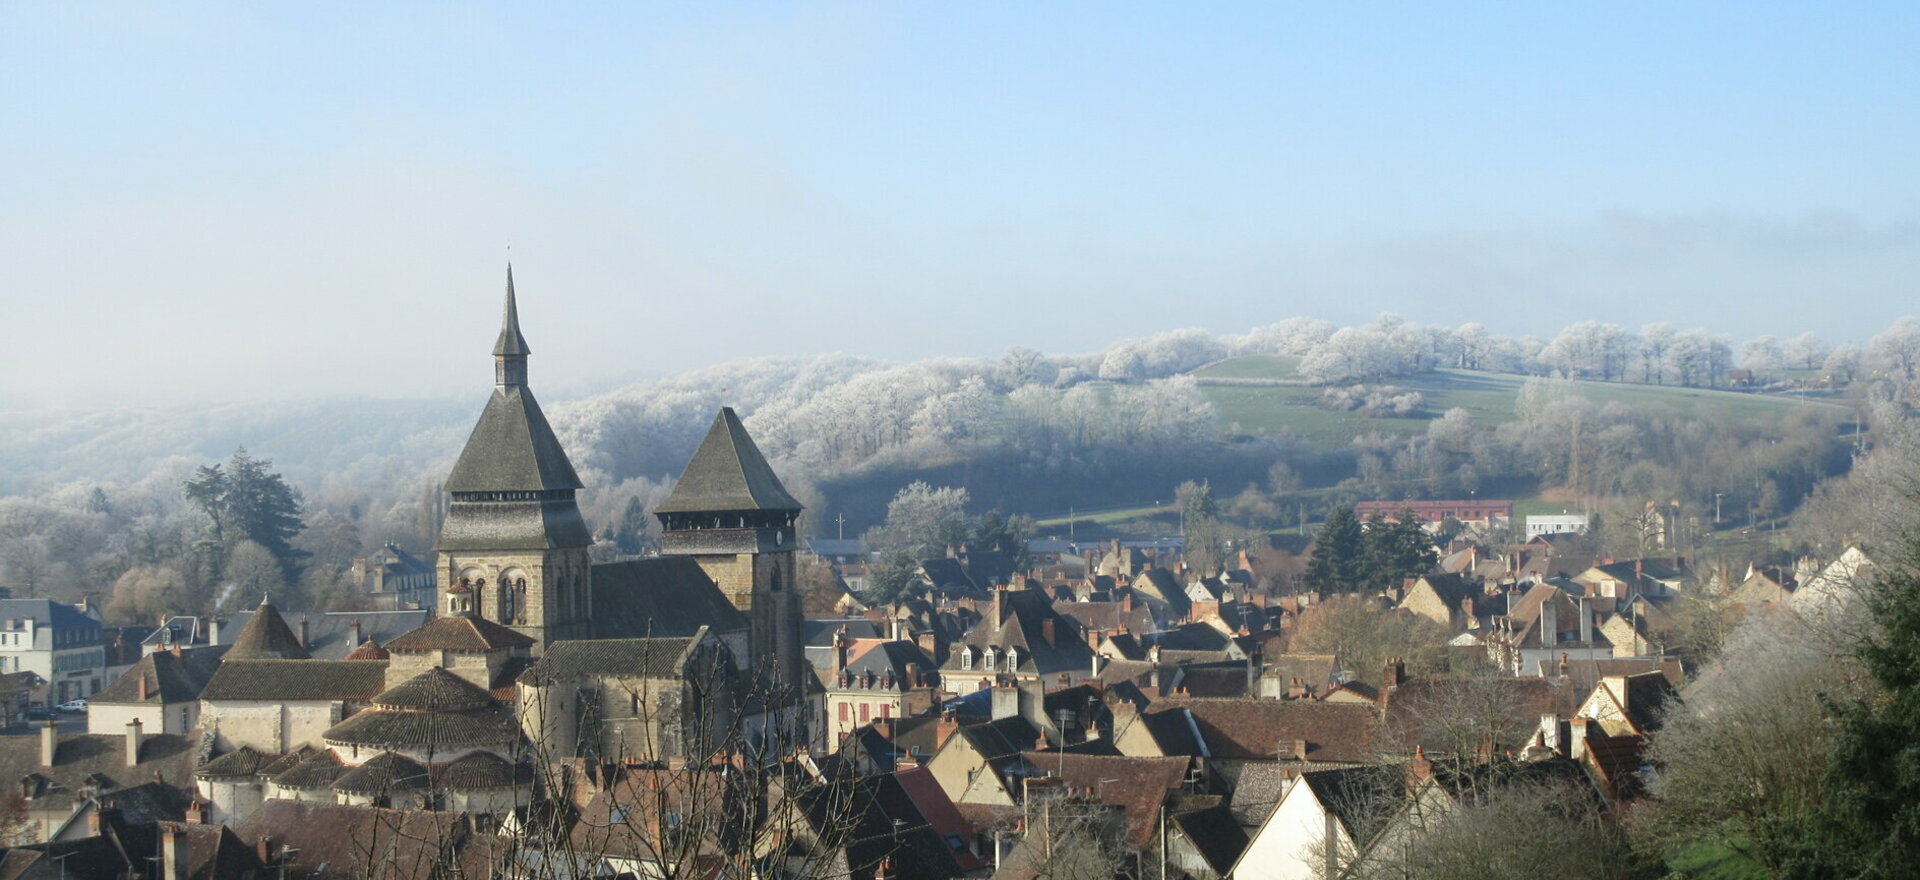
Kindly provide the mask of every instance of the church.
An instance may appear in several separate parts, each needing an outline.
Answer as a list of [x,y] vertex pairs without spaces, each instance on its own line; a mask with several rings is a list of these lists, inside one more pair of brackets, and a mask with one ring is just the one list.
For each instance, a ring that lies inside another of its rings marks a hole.
[[435,617],[381,645],[370,641],[341,660],[313,660],[273,606],[263,601],[237,641],[265,647],[229,657],[202,694],[209,743],[224,752],[200,764],[195,774],[217,820],[238,820],[268,800],[462,809],[499,815],[537,800],[543,771],[566,763],[704,761],[718,754],[774,758],[820,744],[823,690],[803,657],[801,604],[796,582],[798,501],[785,489],[732,409],[721,408],[670,496],[655,510],[664,529],[660,556],[596,564],[590,558],[591,533],[575,499],[583,485],[528,385],[529,346],[520,328],[510,267],[491,396],[445,483],[451,501],[435,549]]
[[[501,329],[494,347],[494,390],[444,486],[451,499],[437,545],[436,573],[445,616],[469,616],[499,624],[532,639],[531,653],[543,661],[566,642],[593,642],[559,652],[567,669],[536,663],[532,678],[593,676],[578,658],[605,657],[618,666],[621,654],[648,649],[643,640],[713,638],[733,659],[739,697],[733,706],[757,737],[808,743],[809,697],[820,690],[804,659],[802,609],[796,583],[798,502],[788,493],[732,409],[721,408],[672,492],[655,512],[663,527],[660,557],[596,564],[589,561],[591,533],[575,501],[581,482],[528,385],[529,345],[520,328],[513,277],[509,266]],[[628,756],[654,750],[628,749]]]

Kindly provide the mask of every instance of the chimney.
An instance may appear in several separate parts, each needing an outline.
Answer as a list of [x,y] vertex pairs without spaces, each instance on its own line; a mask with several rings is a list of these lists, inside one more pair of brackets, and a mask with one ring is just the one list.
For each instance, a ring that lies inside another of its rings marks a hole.
[[1091,653],[1090,670],[1090,677],[1097,678],[1101,674],[1104,657],[1096,651]]
[[188,880],[189,872],[187,867],[189,846],[186,840],[180,839],[185,835],[179,830],[171,826],[162,828],[161,838],[162,854],[162,880]]
[[1122,596],[1122,608],[1123,612],[1130,612],[1134,610],[1132,589],[1128,589]]
[[1576,718],[1571,721],[1569,732],[1568,757],[1577,760],[1583,760],[1586,755],[1586,740],[1588,733],[1588,720],[1584,718]]
[[1382,684],[1384,688],[1389,689],[1397,687],[1405,678],[1405,668],[1403,660],[1397,657],[1392,657],[1387,660],[1384,666]]
[[355,618],[350,621],[349,626],[349,646],[356,647],[364,643],[362,632],[362,624],[359,618]]
[[57,754],[58,735],[54,720],[49,718],[41,730],[40,749],[40,764],[44,767],[54,767]]
[[263,865],[269,865],[272,863],[271,854],[271,845],[273,838],[270,836],[262,836],[256,844],[256,854],[258,858]]
[[895,771],[899,772],[916,769],[920,766],[918,759],[910,749],[895,753]]
[[851,641],[848,635],[846,627],[843,623],[836,632],[834,643],[835,671],[844,670],[849,660]]
[[884,740],[892,741],[893,731],[890,719],[883,717],[872,722],[873,731]]
[[300,621],[298,640],[301,647],[306,648],[310,647],[310,635],[309,622],[307,617],[303,615]]
[[1558,644],[1557,610],[1560,599],[1559,588],[1555,588],[1554,593],[1547,596],[1541,606],[1539,624],[1539,631],[1541,646],[1545,648],[1552,648]]
[[1009,682],[993,688],[990,696],[991,706],[990,716],[993,721],[1020,715],[1019,706],[1020,691]]
[[1288,698],[1293,699],[1300,699],[1308,696],[1308,690],[1302,679],[1296,677],[1291,679],[1290,685],[1288,691]]
[[1416,745],[1415,753],[1407,768],[1410,785],[1416,786],[1432,778],[1433,766],[1425,755],[1423,746]]
[[1560,718],[1557,713],[1543,713],[1540,717],[1540,734],[1542,746],[1557,753],[1562,753],[1560,730]]
[[1042,620],[1042,638],[1049,647],[1055,646],[1056,624],[1055,620],[1050,617]]
[[947,710],[942,715],[935,728],[936,741],[934,751],[938,751],[957,730],[958,726],[955,714],[952,710]]
[[992,599],[991,612],[994,631],[998,632],[1002,626],[1003,597],[1006,591],[1001,587],[995,587],[992,592]]
[[126,749],[126,767],[137,767],[140,761],[140,751],[144,740],[143,723],[140,718],[136,717],[126,725],[125,741]]
[[208,645],[220,645],[220,635],[222,627],[222,621],[216,617],[211,617],[208,622]]
[[142,673],[136,673],[138,677],[137,682],[137,700],[144,703],[148,698],[148,689],[146,676]]
[[1591,597],[1583,596],[1576,600],[1579,617],[1579,639],[1585,645],[1591,646],[1593,639],[1593,617]]
[[206,824],[206,805],[204,801],[195,799],[186,807],[185,820],[188,824]]

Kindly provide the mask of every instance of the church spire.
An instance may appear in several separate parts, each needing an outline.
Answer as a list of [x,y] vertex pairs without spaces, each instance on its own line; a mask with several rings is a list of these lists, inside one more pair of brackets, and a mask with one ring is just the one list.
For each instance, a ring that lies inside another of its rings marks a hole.
[[525,385],[527,381],[527,368],[526,359],[530,351],[519,325],[511,263],[507,268],[506,294],[503,310],[502,327],[493,352],[496,359],[496,384],[501,386],[516,385]]

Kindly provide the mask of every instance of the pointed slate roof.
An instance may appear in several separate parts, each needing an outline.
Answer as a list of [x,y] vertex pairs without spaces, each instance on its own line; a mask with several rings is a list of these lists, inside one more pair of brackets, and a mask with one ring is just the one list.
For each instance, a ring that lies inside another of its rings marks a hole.
[[263,601],[224,656],[225,660],[280,659],[295,660],[308,660],[310,656],[276,608],[263,596]]
[[532,352],[520,330],[517,309],[511,263],[507,268],[506,294],[503,310],[503,325],[493,352],[494,356],[517,356],[524,357]]
[[[447,480],[447,492],[560,490],[582,488],[581,482],[521,374],[519,379],[501,379]],[[520,331],[510,269],[503,315],[503,325],[494,350],[495,357],[522,361],[530,351]]]
[[787,492],[732,408],[723,406],[669,497],[656,508],[656,513],[769,510],[774,511],[799,511],[803,506]]
[[583,485],[529,388],[519,385],[497,386],[446,481],[447,492],[580,489]]

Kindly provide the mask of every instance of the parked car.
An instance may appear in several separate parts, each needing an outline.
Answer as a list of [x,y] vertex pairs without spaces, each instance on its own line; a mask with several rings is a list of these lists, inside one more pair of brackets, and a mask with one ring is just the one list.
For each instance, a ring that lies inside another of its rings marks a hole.
[[42,721],[54,718],[54,710],[48,707],[42,706],[34,706],[28,708],[24,715],[24,719],[32,721]]
[[61,704],[57,707],[59,711],[70,713],[81,713],[87,711],[87,700],[83,698],[79,698]]

